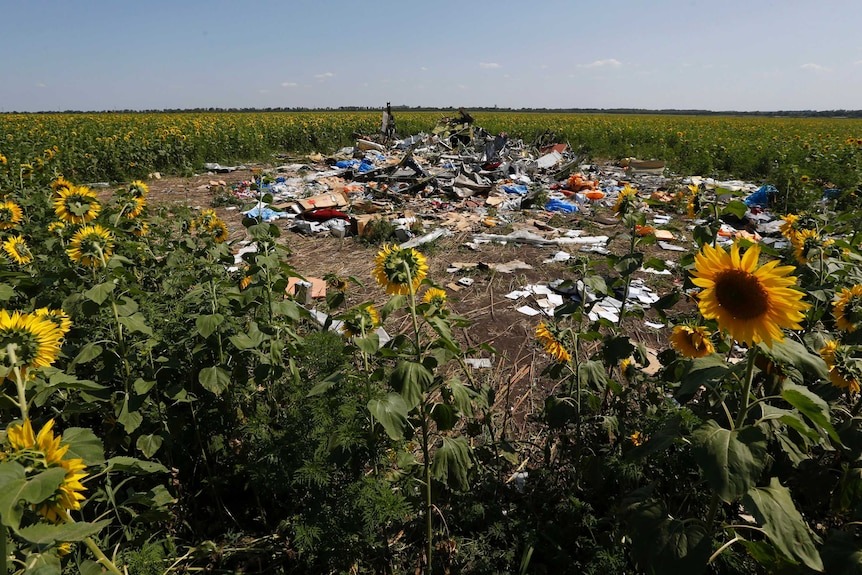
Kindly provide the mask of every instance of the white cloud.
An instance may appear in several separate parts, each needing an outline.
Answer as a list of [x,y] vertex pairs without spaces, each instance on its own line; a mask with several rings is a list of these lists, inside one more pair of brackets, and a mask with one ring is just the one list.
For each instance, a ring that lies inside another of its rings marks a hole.
[[800,66],[801,69],[814,71],[817,72],[827,72],[832,70],[816,63],[807,63]]
[[498,69],[502,67],[499,63],[489,62],[481,62],[480,61],[479,66],[484,69]]
[[619,68],[623,64],[615,59],[612,58],[608,59],[597,60],[592,62],[588,64],[578,65],[578,67],[585,68],[602,68],[600,67]]
[[282,82],[281,85],[283,87],[289,88],[290,87],[297,87],[298,85],[297,83],[293,82],[289,82],[285,81],[287,82]]
[[854,62],[854,65],[862,65],[862,60],[857,60],[859,61]]
[[267,89],[260,89],[258,92],[261,94],[267,94],[271,91]]
[[40,88],[47,88],[47,85],[44,83],[39,83],[35,85],[37,86],[35,87]]
[[335,76],[335,74],[331,72],[324,72],[326,73],[316,74],[314,77],[320,80],[331,78]]
[[424,66],[423,66],[419,68],[421,69],[419,70],[424,71],[428,71],[428,68]]

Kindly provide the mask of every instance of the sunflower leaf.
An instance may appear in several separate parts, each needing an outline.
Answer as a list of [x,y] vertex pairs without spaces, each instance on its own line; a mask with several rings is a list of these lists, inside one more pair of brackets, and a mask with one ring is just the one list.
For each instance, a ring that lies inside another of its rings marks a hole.
[[434,377],[432,373],[423,364],[414,362],[404,361],[399,361],[391,375],[390,382],[393,388],[400,393],[404,400],[409,411],[418,405],[422,400],[424,394],[432,384]]
[[399,440],[403,438],[407,423],[408,407],[401,395],[397,393],[390,393],[382,399],[373,399],[368,402],[367,406],[372,415],[383,427],[389,437],[394,440]]
[[218,366],[212,366],[201,369],[198,376],[199,383],[208,391],[218,396],[228,388],[231,382],[230,375],[222,368]]
[[112,281],[110,282],[105,282],[97,285],[83,292],[84,297],[97,304],[100,305],[104,302],[113,291],[116,284]]
[[203,338],[207,338],[217,330],[218,326],[222,324],[225,319],[224,315],[218,313],[213,314],[203,314],[198,316],[195,321],[196,328],[198,332]]
[[782,398],[796,408],[812,422],[828,434],[829,436],[836,444],[841,445],[842,443],[831,422],[830,412],[828,404],[821,398],[806,387],[789,383],[784,384],[781,394]]
[[29,478],[25,477],[25,469],[20,465],[13,462],[0,463],[0,519],[4,525],[16,529],[20,523],[26,504],[37,504],[42,502],[52,495],[63,481],[66,474],[66,469],[62,467],[54,467]]
[[748,491],[758,480],[767,462],[767,444],[765,435],[760,428],[751,426],[737,429],[732,431],[721,427],[714,420],[710,420],[693,433],[694,457],[712,488],[724,502],[730,503]]
[[441,445],[434,454],[431,469],[432,476],[452,488],[459,490],[466,490],[469,486],[467,474],[473,464],[471,458],[471,450],[464,437],[457,437],[453,438],[443,437]]
[[104,448],[102,442],[91,429],[87,428],[74,427],[70,427],[63,432],[62,439],[63,443],[69,445],[68,456],[82,459],[86,465],[101,465],[105,460]]
[[818,355],[813,354],[802,344],[786,337],[783,341],[778,342],[774,342],[771,348],[762,343],[758,344],[759,349],[759,353],[763,353],[778,363],[790,364],[801,372],[822,379],[828,379],[828,369],[823,359]]
[[31,543],[38,545],[50,545],[59,542],[74,542],[81,541],[98,533],[101,529],[110,524],[111,520],[105,520],[96,523],[80,522],[57,525],[42,523],[35,524],[18,530],[17,534]]
[[745,494],[742,501],[744,506],[754,517],[770,541],[784,556],[800,561],[813,570],[822,572],[824,568],[815,543],[816,539],[813,535],[796,508],[788,489],[780,484],[778,478],[773,477],[768,487],[754,487]]

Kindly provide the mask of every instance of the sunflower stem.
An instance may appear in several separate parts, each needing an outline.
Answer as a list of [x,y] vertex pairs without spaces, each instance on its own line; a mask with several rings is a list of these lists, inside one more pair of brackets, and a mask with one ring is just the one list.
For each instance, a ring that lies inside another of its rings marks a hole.
[[15,345],[9,344],[6,348],[7,355],[13,367],[14,380],[16,385],[18,399],[17,401],[21,415],[22,420],[25,421],[28,419],[28,405],[26,397],[26,392],[23,375],[20,368],[17,364],[17,355],[15,351]]
[[748,412],[750,396],[756,358],[758,349],[756,345],[749,348],[749,353],[744,384],[742,397],[741,398],[740,409],[737,415],[735,425],[737,428],[742,425]]
[[[425,497],[426,541],[426,573],[430,575],[432,571],[433,533],[432,500],[432,490],[430,466],[430,452],[428,423],[423,402],[420,406],[420,410],[422,437],[423,465],[423,476],[425,484]],[[416,292],[409,264],[404,261],[409,291],[410,312],[414,330],[416,361],[421,364],[420,332],[416,310]]]
[[[91,537],[87,537],[83,541],[96,558],[98,563],[114,575],[125,575],[116,566],[102,551]],[[65,509],[60,509],[60,516],[68,523],[75,523],[75,522]]]

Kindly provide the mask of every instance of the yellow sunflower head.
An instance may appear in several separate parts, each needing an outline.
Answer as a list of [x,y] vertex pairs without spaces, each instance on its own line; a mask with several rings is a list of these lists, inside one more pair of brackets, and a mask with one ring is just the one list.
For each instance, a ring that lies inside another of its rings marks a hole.
[[549,326],[544,322],[540,322],[535,331],[536,338],[542,345],[546,353],[559,362],[567,362],[571,360],[571,355],[562,342],[555,326]]
[[26,265],[32,262],[33,256],[24,238],[20,235],[16,235],[8,238],[2,242],[2,246],[3,250],[8,257],[20,265]]
[[48,232],[54,234],[62,236],[66,230],[66,224],[61,221],[55,221],[48,224],[47,228]]
[[130,183],[127,191],[130,197],[137,198],[143,198],[149,193],[149,189],[146,183],[139,180],[135,180]]
[[833,340],[828,340],[824,345],[819,351],[820,354],[825,363],[830,366],[835,364],[835,355],[839,345],[837,341]]
[[[50,366],[56,359],[59,353],[61,339],[63,334],[59,328],[53,321],[35,314],[27,314],[16,311],[11,313],[6,310],[0,310],[0,353],[4,357],[3,364],[9,370],[17,366],[24,370]],[[14,346],[14,362],[11,355],[7,353],[9,346]]]
[[438,308],[442,308],[446,304],[447,295],[446,291],[441,289],[432,287],[426,290],[423,296],[423,302],[434,305]]
[[8,164],[8,160],[6,156],[1,153],[0,154],[0,166],[5,166]]
[[794,246],[794,254],[797,260],[801,264],[806,264],[824,249],[830,246],[835,241],[830,239],[824,239],[816,230],[810,229],[805,229],[797,233],[797,234],[792,242]]
[[694,358],[703,357],[711,354],[715,352],[714,346],[711,340],[711,333],[703,326],[692,327],[683,325],[678,325],[674,327],[670,340],[671,344],[678,352],[687,357]]
[[85,186],[74,186],[70,188],[61,188],[56,191],[54,202],[54,209],[58,218],[64,222],[76,224],[85,224],[95,219],[101,210],[101,206],[94,192]]
[[71,327],[71,318],[61,309],[50,309],[45,307],[37,309],[34,313],[37,317],[41,317],[50,321],[60,330],[62,336],[65,336],[69,331]]
[[141,219],[137,219],[132,222],[130,230],[132,234],[138,237],[143,237],[149,234],[149,224],[145,221]]
[[370,304],[365,304],[351,310],[343,317],[342,331],[348,336],[361,336],[369,333],[380,325],[380,318],[378,313],[374,306]]
[[639,431],[636,431],[630,435],[629,438],[632,444],[636,447],[642,445],[645,439],[643,434]]
[[227,240],[229,236],[227,227],[223,220],[217,218],[216,220],[212,221],[208,229],[210,237],[217,243],[221,243]]
[[51,468],[62,468],[65,472],[64,479],[57,489],[44,500],[33,505],[37,512],[50,521],[57,523],[62,521],[67,511],[80,509],[81,503],[85,498],[82,492],[86,490],[81,482],[87,475],[84,462],[79,458],[67,457],[70,446],[62,444],[62,438],[53,434],[54,419],[47,422],[35,436],[30,420],[26,419],[23,424],[12,424],[7,429],[7,448],[3,450],[4,459],[19,462],[27,471],[28,475],[35,475]]
[[827,366],[829,379],[832,385],[840,389],[845,389],[851,394],[858,394],[860,390],[860,379],[862,379],[862,360],[854,357],[853,350],[850,346],[841,345],[834,341],[830,340],[820,349],[820,354]]
[[201,211],[200,215],[192,220],[190,226],[192,231],[195,231],[199,229],[209,230],[214,222],[219,220],[219,217],[213,209],[205,209]]
[[614,212],[621,217],[630,211],[634,206],[637,196],[637,190],[626,183],[623,188],[619,193],[616,203],[614,207]]
[[783,222],[779,228],[781,234],[795,245],[797,236],[799,232],[799,226],[798,224],[800,217],[794,214],[788,214],[782,217]]
[[833,303],[833,315],[835,319],[837,327],[843,331],[850,332],[856,331],[862,324],[862,284],[857,284],[849,288],[844,288],[836,295],[836,299]]
[[140,197],[133,197],[128,199],[124,204],[122,208],[124,214],[127,219],[134,219],[142,214],[146,205],[146,199],[142,196]]
[[416,290],[421,282],[426,277],[428,270],[427,260],[424,255],[412,248],[401,248],[395,245],[386,245],[376,256],[376,264],[373,274],[378,284],[384,287],[387,294],[406,294]]
[[252,275],[246,275],[240,280],[239,285],[240,290],[244,290],[247,289],[254,279]]
[[21,222],[23,218],[23,214],[22,210],[18,204],[9,200],[0,201],[0,230],[4,230],[12,228],[16,225]]
[[698,294],[700,312],[705,318],[717,320],[720,329],[725,330],[736,340],[753,345],[762,342],[771,347],[773,342],[784,340],[783,328],[800,329],[800,323],[804,317],[803,312],[811,306],[802,300],[804,294],[795,288],[796,277],[789,275],[796,269],[792,266],[778,266],[778,260],[769,261],[762,266],[758,265],[760,250],[759,246],[752,246],[741,256],[739,243],[734,243],[729,254],[721,247],[706,246],[696,255],[692,283],[704,289]]
[[73,235],[66,251],[71,260],[82,265],[90,267],[100,267],[105,265],[112,254],[114,245],[113,235],[110,231],[97,224],[90,226],[84,226]]
[[806,184],[810,182],[810,176],[806,175],[802,175],[800,178],[800,182],[803,184]]
[[20,175],[22,179],[31,180],[35,169],[32,163],[21,163],[19,167]]
[[65,177],[60,176],[51,183],[52,191],[57,192],[61,189],[70,189],[74,187],[72,183],[64,178]]

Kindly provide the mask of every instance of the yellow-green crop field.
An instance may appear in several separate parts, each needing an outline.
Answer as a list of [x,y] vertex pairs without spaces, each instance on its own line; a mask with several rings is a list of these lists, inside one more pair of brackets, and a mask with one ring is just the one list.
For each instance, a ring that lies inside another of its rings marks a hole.
[[[46,150],[57,147],[50,169],[77,181],[124,180],[156,171],[181,173],[199,169],[204,161],[269,161],[274,153],[321,151],[327,153],[352,142],[354,133],[372,134],[379,128],[379,112],[314,112],[202,113],[9,114],[0,116],[0,151],[13,171],[23,164],[40,165],[46,158]],[[862,148],[862,119],[586,114],[493,112],[474,114],[477,124],[492,133],[505,132],[531,143],[541,136],[568,143],[585,159],[635,157],[667,160],[670,169],[682,173],[769,180],[780,187],[797,176],[805,175],[826,185],[847,189],[859,185]],[[430,130],[446,112],[397,112],[398,131],[402,136]]]

